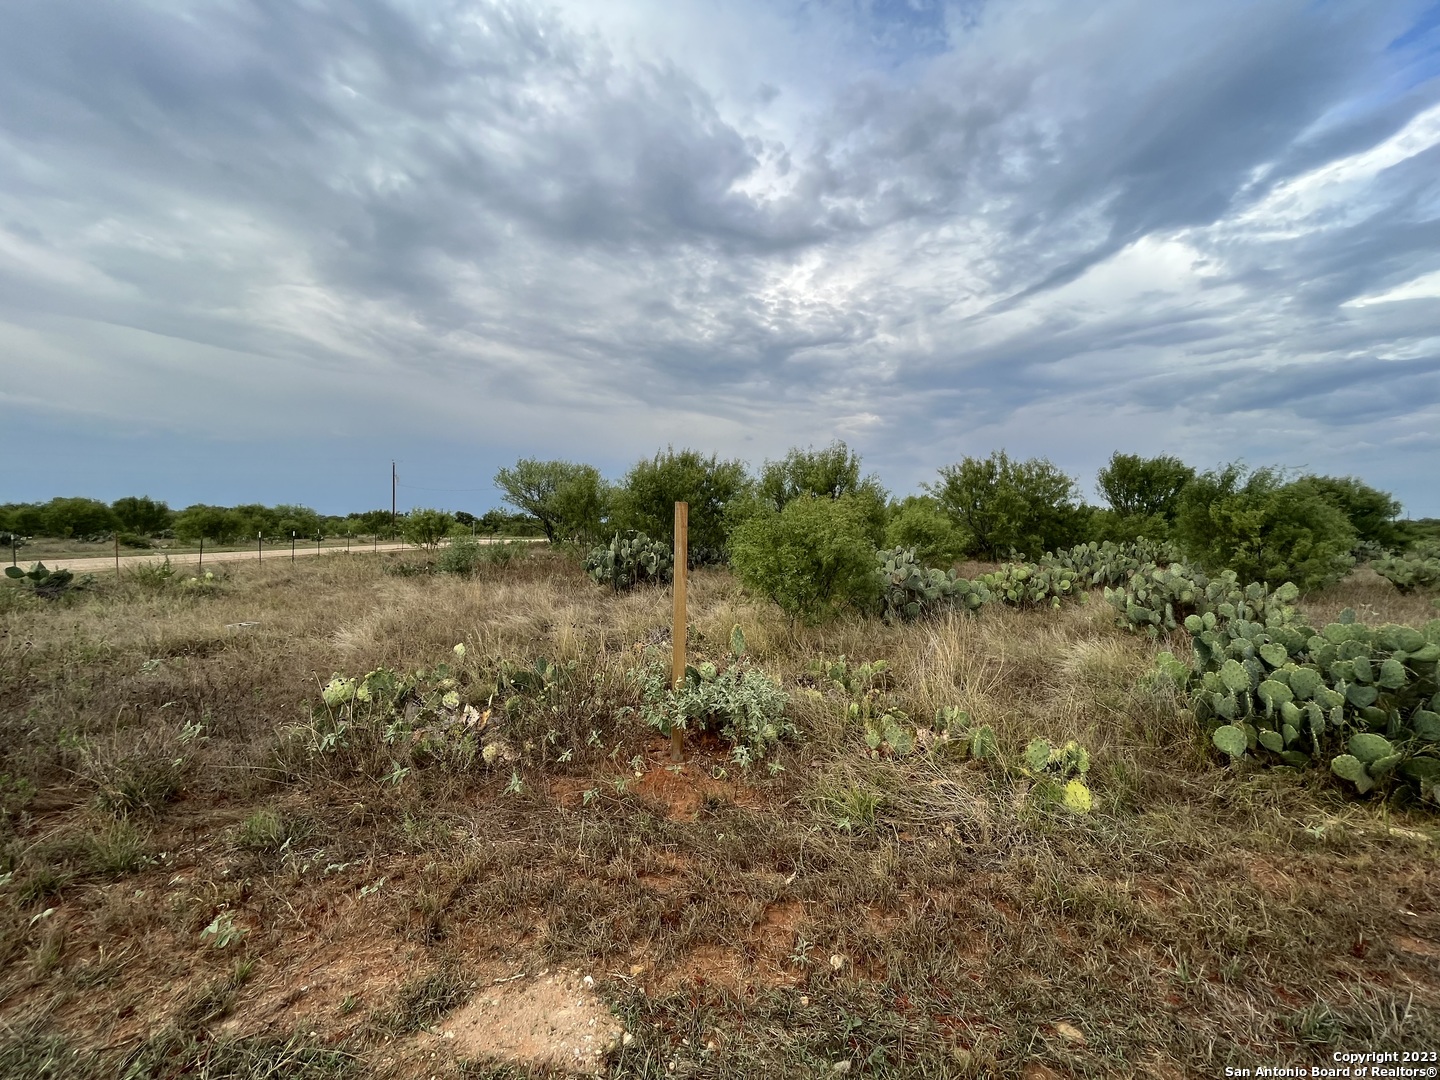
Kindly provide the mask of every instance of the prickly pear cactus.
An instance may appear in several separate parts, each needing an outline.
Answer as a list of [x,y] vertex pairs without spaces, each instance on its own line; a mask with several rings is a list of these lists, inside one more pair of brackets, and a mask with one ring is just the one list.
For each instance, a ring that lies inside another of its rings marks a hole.
[[1053,747],[1045,738],[1035,738],[1028,746],[1024,755],[1025,770],[1036,780],[1030,798],[1039,805],[1049,807],[1060,807],[1072,813],[1082,814],[1090,812],[1093,802],[1091,791],[1082,779],[1091,767],[1088,752],[1074,740],[1068,741],[1061,747]]
[[616,593],[644,584],[656,584],[670,580],[673,569],[673,552],[668,546],[641,533],[617,533],[608,546],[593,548],[584,560],[584,569],[596,584],[610,586]]
[[1078,600],[1083,603],[1088,597],[1086,580],[1077,572],[1062,567],[1023,563],[1007,563],[994,572],[982,576],[979,580],[989,591],[993,600],[1006,604],[1023,607],[1046,606],[1058,609],[1065,600]]
[[1358,622],[1351,610],[1318,631],[1301,623],[1289,607],[1272,605],[1264,618],[1253,618],[1269,597],[1254,597],[1250,586],[1243,606],[1226,603],[1224,609],[1189,615],[1184,622],[1192,637],[1196,675],[1190,698],[1195,715],[1212,730],[1212,743],[1232,760],[1250,756],[1295,767],[1324,766],[1360,794],[1404,785],[1423,800],[1440,804],[1440,619],[1421,629],[1392,624],[1375,627]]
[[912,620],[946,610],[977,611],[989,598],[989,592],[982,584],[958,577],[953,570],[947,571],[925,567],[917,561],[914,548],[897,548],[879,552],[876,579],[880,589],[882,613],[889,620]]
[[1183,563],[1173,563],[1164,567],[1145,563],[1119,588],[1106,588],[1104,594],[1107,603],[1116,608],[1122,624],[1156,637],[1163,632],[1175,631],[1193,616],[1230,620],[1238,619],[1273,623],[1294,619],[1293,603],[1299,596],[1298,588],[1290,582],[1272,590],[1262,582],[1241,586],[1235,572],[1227,570],[1212,578],[1199,569]]
[[92,582],[94,578],[89,575],[77,580],[72,571],[62,569],[50,570],[41,562],[37,562],[28,570],[22,570],[15,566],[5,567],[5,577],[16,581],[32,590],[35,595],[51,599],[56,598],[72,588],[83,588]]
[[1401,555],[1389,554],[1371,560],[1371,568],[1388,580],[1402,593],[1440,590],[1440,543],[1423,542]]
[[1124,585],[1145,563],[1166,564],[1180,560],[1178,551],[1170,544],[1141,540],[1133,543],[1119,544],[1109,541],[1099,544],[1092,542],[1052,553],[1047,552],[1038,562],[1042,565],[1071,571],[1091,587],[1114,587]]

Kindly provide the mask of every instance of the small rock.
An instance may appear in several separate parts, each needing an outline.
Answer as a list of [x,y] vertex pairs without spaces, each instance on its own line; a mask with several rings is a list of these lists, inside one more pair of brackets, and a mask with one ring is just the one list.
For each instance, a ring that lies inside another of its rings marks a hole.
[[844,1060],[833,1063],[832,1071],[842,1075],[847,1074],[851,1071],[852,1065],[851,1060]]
[[589,975],[585,975],[582,982],[586,989],[593,989],[595,984],[593,977]]
[[833,970],[838,972],[844,969],[848,962],[848,958],[842,954],[836,953],[831,956],[829,962]]
[[634,1041],[634,1035],[628,1031],[623,1033],[621,1041],[622,1046],[630,1046]]
[[1069,1041],[1085,1047],[1087,1041],[1083,1033],[1078,1028],[1062,1021],[1053,1023],[1053,1027],[1057,1034]]

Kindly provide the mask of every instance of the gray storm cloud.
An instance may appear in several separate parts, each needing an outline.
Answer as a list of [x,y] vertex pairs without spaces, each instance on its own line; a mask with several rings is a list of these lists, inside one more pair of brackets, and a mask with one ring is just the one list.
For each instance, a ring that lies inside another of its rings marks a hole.
[[[1440,41],[1434,7],[1403,3],[822,5],[545,7],[460,3],[272,3],[91,5],[59,1],[0,12],[0,415],[44,414],[126,431],[320,433],[375,422],[465,432],[483,415],[487,440],[523,452],[642,454],[669,440],[755,457],[840,434],[902,488],[946,460],[1002,445],[1089,470],[1114,448],[1179,452],[1201,465],[1242,456],[1362,474],[1414,501],[1435,489],[1433,432],[1440,429]],[[68,393],[43,394],[27,376],[39,366]]]

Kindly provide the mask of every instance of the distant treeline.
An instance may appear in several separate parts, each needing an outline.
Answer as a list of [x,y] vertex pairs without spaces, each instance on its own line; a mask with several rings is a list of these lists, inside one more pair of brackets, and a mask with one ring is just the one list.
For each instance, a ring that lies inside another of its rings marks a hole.
[[[89,498],[56,498],[44,503],[0,503],[0,546],[7,546],[11,536],[99,541],[116,537],[129,546],[147,547],[151,541],[172,539],[190,544],[203,540],[226,544],[262,537],[276,539],[295,537],[312,540],[347,536],[384,537],[403,535],[412,516],[425,516],[433,525],[435,511],[415,511],[393,520],[390,510],[375,510],[343,516],[323,515],[306,506],[284,504],[273,506],[251,504],[229,507],[196,504],[177,511],[147,496],[129,496],[109,504]],[[479,535],[534,536],[542,534],[539,523],[528,514],[495,509],[476,516],[463,511],[439,514],[447,530],[456,528]]]
[[1440,539],[1440,520],[1400,521],[1398,500],[1356,478],[1298,474],[1276,467],[1252,469],[1237,463],[1202,472],[1173,456],[1146,457],[1116,452],[1095,479],[1102,505],[1088,503],[1076,479],[1042,457],[1016,461],[1003,451],[941,467],[920,493],[894,498],[842,441],[825,448],[797,448],[753,474],[746,463],[688,449],[668,449],[636,463],[619,482],[608,481],[591,464],[527,458],[497,472],[495,482],[509,504],[537,520],[551,541],[596,544],[629,531],[667,541],[673,534],[673,503],[688,502],[692,562],[723,561],[738,530],[758,515],[790,515],[807,520],[816,545],[825,545],[829,522],[876,548],[913,547],[921,560],[938,567],[969,556],[992,560],[1041,554],[1092,541],[1171,540],[1200,565],[1233,566],[1259,581],[1283,572],[1318,581],[1349,559],[1404,548],[1424,538]]
[[1277,467],[1249,468],[1237,463],[1202,472],[1173,456],[1146,457],[1116,452],[1095,477],[1099,506],[1086,500],[1077,480],[1044,458],[1012,459],[1003,451],[941,467],[921,492],[894,498],[842,441],[823,448],[798,448],[752,472],[748,464],[691,449],[667,449],[638,462],[618,481],[608,480],[591,464],[526,458],[496,472],[495,483],[514,512],[496,509],[477,516],[461,511],[413,510],[393,523],[388,509],[330,517],[300,505],[191,506],[177,511],[149,497],[126,497],[109,504],[87,498],[55,498],[46,503],[0,504],[0,544],[16,536],[100,540],[118,536],[123,543],[144,546],[153,540],[236,542],[255,539],[402,536],[426,545],[447,534],[534,536],[583,545],[607,541],[620,531],[670,539],[675,501],[688,502],[690,548],[695,562],[725,561],[733,530],[756,514],[779,514],[798,501],[812,498],[834,503],[876,547],[911,547],[932,566],[968,557],[996,559],[1054,551],[1086,541],[1172,540],[1201,564],[1275,566],[1406,548],[1422,540],[1440,540],[1440,520],[1400,521],[1398,500],[1356,478],[1298,474]]

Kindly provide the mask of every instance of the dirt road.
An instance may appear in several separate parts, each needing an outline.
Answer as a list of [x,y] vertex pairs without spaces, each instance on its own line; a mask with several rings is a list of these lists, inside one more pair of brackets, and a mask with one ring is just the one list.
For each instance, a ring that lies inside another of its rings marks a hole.
[[[116,560],[113,556],[57,557],[39,559],[50,569],[67,569],[77,572],[99,573],[116,568]],[[119,567],[125,568],[147,563],[160,563],[167,555],[173,566],[197,566],[202,562],[199,552],[168,552],[159,551],[135,555],[120,554]],[[206,551],[203,556],[203,565],[222,562],[257,561],[257,550]],[[419,551],[408,543],[383,543],[377,544],[356,542],[349,549],[350,555],[394,551]],[[293,551],[295,558],[325,554],[346,554],[345,547],[327,547],[317,550],[313,543],[308,546],[298,543]],[[287,546],[265,547],[263,561],[292,558],[291,548]],[[476,542],[481,544],[500,542],[516,538],[477,537]],[[38,560],[22,560],[18,564],[27,567]]]

